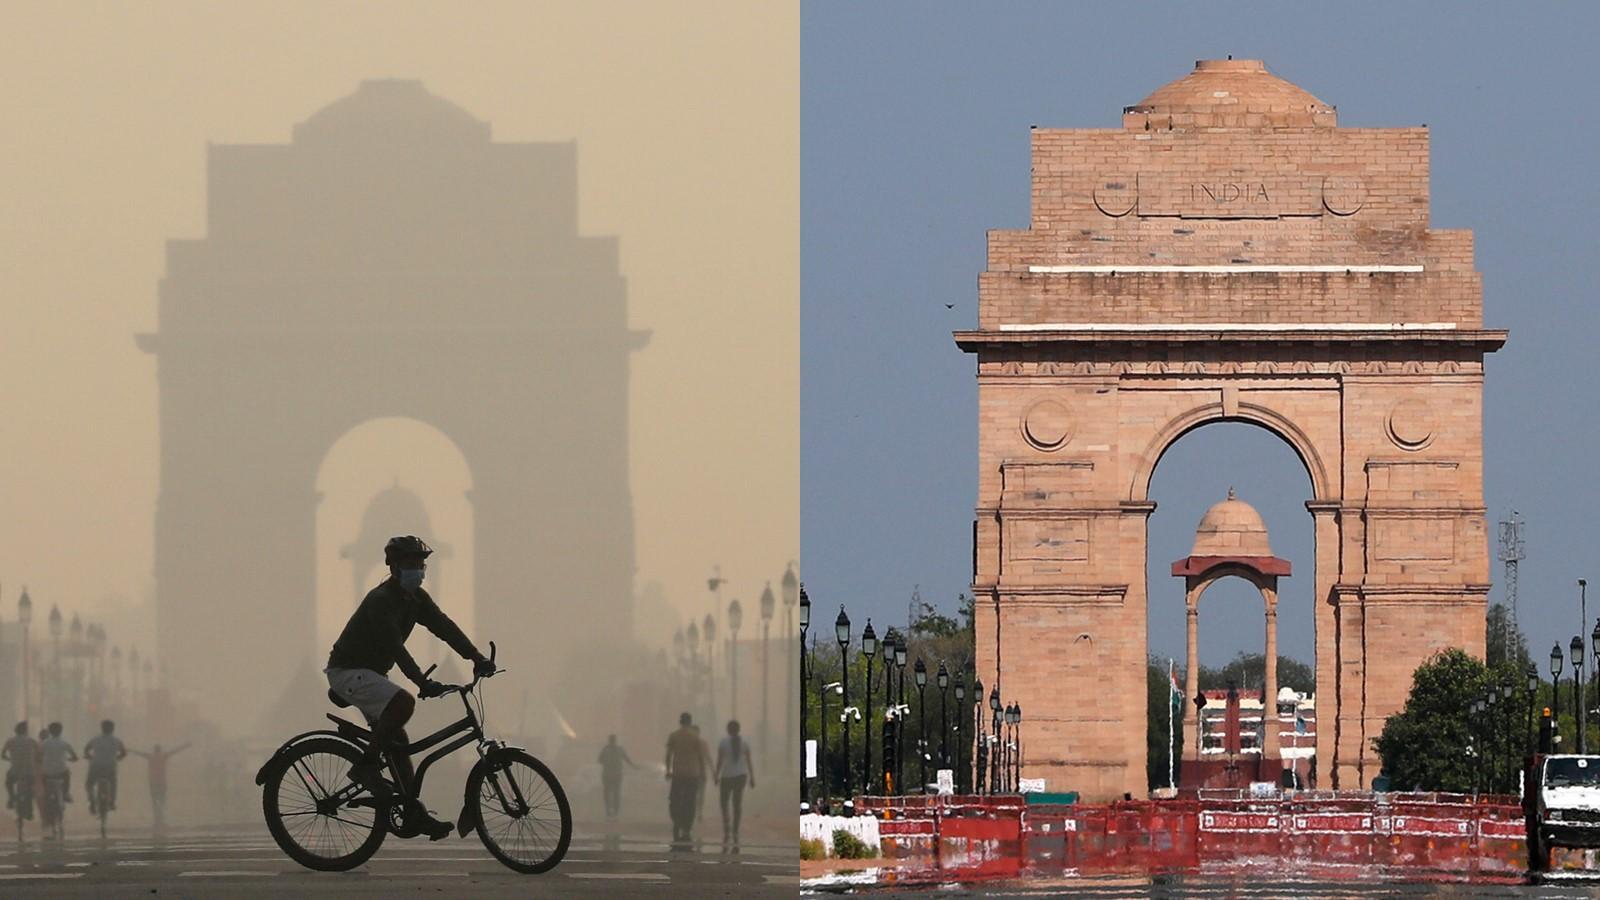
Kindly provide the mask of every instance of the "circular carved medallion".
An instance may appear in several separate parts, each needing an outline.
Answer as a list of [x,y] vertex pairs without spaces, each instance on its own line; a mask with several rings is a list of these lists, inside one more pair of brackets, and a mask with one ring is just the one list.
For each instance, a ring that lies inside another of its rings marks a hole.
[[1389,413],[1387,424],[1388,434],[1392,441],[1402,449],[1415,451],[1426,447],[1433,439],[1437,426],[1437,414],[1424,402],[1415,398],[1398,402]]
[[1113,217],[1121,217],[1132,211],[1137,203],[1138,191],[1136,177],[1109,176],[1101,179],[1095,184],[1093,195],[1097,208],[1106,215]]
[[1070,413],[1064,405],[1054,400],[1042,400],[1029,407],[1022,417],[1022,430],[1025,440],[1036,449],[1048,452],[1057,450],[1066,445],[1072,435]]
[[1366,194],[1364,183],[1359,179],[1346,176],[1326,176],[1323,181],[1323,204],[1328,211],[1336,215],[1343,216],[1353,215],[1361,209],[1365,202]]

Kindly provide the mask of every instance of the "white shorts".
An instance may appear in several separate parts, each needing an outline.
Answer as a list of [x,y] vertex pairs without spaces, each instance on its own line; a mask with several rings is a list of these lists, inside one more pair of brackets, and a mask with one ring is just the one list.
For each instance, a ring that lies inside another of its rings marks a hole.
[[332,691],[360,710],[370,724],[376,721],[394,695],[402,690],[400,686],[374,671],[366,669],[347,669],[330,667],[324,670]]

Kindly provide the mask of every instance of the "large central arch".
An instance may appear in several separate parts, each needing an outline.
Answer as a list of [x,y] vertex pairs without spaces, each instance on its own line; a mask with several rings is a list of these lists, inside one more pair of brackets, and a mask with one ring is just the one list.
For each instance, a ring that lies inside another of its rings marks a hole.
[[1484,329],[1470,234],[1428,228],[1427,130],[1340,129],[1332,108],[1248,60],[1208,61],[1125,112],[1122,130],[1033,130],[1033,209],[1028,230],[990,232],[988,268],[979,279],[979,328],[956,334],[958,346],[976,355],[979,387],[979,471],[974,554],[979,676],[1022,707],[1023,775],[1100,799],[1145,791],[1146,550],[1150,479],[1162,455],[1182,435],[1212,421],[1244,421],[1265,428],[1295,448],[1312,482],[1319,770],[1325,787],[1364,788],[1378,772],[1369,740],[1403,701],[1413,668],[1436,649],[1455,645],[1481,655],[1489,571],[1482,494],[1481,402],[1484,354],[1502,346],[1506,332]]

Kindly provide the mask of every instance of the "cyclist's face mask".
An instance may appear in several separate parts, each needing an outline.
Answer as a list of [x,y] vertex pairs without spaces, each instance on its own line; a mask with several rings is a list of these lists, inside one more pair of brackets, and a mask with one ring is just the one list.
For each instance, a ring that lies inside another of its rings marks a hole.
[[415,589],[420,587],[423,583],[425,570],[421,568],[403,569],[399,570],[399,579],[401,586],[407,589]]

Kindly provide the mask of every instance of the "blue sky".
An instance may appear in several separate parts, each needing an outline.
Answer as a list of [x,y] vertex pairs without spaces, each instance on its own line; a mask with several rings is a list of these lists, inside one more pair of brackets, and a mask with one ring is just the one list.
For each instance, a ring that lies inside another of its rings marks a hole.
[[[973,326],[986,229],[1025,227],[1029,216],[1029,126],[1116,128],[1122,109],[1205,58],[1262,58],[1271,70],[1338,107],[1341,126],[1429,126],[1432,134],[1432,224],[1475,231],[1487,326],[1510,328],[1510,342],[1487,361],[1485,494],[1491,529],[1515,507],[1528,520],[1519,607],[1535,653],[1580,629],[1576,578],[1600,579],[1593,522],[1597,396],[1586,370],[1599,324],[1590,269],[1600,245],[1591,37],[1600,25],[1600,13],[1586,5],[1337,4],[1319,8],[1236,4],[855,3],[807,1],[802,14],[802,545],[807,590],[820,610],[846,603],[855,621],[902,622],[911,590],[951,610],[970,579],[970,524],[976,489],[976,389],[973,360],[953,346],[950,331]],[[1212,425],[1184,437],[1160,463],[1150,494],[1160,505],[1150,524],[1151,650],[1182,659],[1182,587],[1164,571],[1187,552],[1200,515],[1232,486],[1264,514],[1276,553],[1297,566],[1280,601],[1280,648],[1309,662],[1312,648],[1309,482],[1294,452],[1265,432],[1243,425]],[[1204,663],[1260,650],[1260,601],[1237,580],[1208,594],[1201,635]]]

